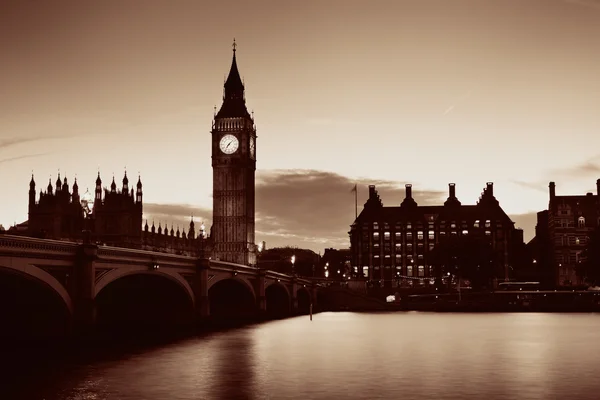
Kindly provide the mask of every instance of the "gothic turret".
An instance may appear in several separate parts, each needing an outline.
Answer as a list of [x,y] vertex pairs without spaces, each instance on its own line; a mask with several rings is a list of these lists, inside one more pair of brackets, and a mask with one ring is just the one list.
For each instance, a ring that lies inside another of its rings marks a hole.
[[47,189],[47,193],[48,195],[52,195],[53,193],[53,189],[51,179],[50,177],[49,182]]
[[97,177],[95,184],[96,182],[95,193],[95,202],[97,202],[101,201],[102,195],[102,182],[99,171]]
[[125,171],[124,177],[122,181],[122,193],[126,194],[129,192],[129,188],[128,185],[129,181],[127,176],[127,172]]
[[29,186],[29,207],[30,211],[31,209],[35,204],[36,198],[35,183],[33,173],[31,179]]
[[112,180],[111,187],[111,193],[116,193],[116,183],[114,177],[114,175]]
[[59,172],[58,177],[56,183],[56,192],[59,193],[57,192],[61,191],[61,189],[62,183],[60,178],[60,174]]
[[80,203],[80,198],[78,190],[77,178],[75,178],[74,183],[72,189],[73,189],[72,194],[72,202],[75,203]]
[[142,189],[141,176],[138,176],[138,181],[136,187],[136,201],[137,203],[141,203],[142,201]]

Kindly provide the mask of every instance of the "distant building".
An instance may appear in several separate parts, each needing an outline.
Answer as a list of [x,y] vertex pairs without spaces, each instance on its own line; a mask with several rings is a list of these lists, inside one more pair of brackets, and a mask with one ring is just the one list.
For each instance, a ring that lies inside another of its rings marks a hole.
[[426,264],[427,255],[444,237],[452,235],[480,235],[488,240],[494,250],[495,257],[494,274],[500,280],[506,280],[511,277],[512,263],[514,258],[513,249],[523,244],[523,231],[514,227],[514,223],[503,210],[494,196],[493,183],[489,182],[476,205],[462,205],[455,195],[455,184],[449,184],[449,197],[443,205],[433,206],[419,206],[412,196],[412,185],[406,184],[406,197],[399,206],[384,206],[374,186],[369,186],[369,197],[358,217],[351,226],[350,235],[352,263],[360,275],[372,281],[382,281],[386,286],[402,285],[430,284],[434,275],[432,266]]
[[555,285],[562,286],[580,285],[584,283],[577,275],[577,266],[581,260],[581,254],[587,244],[590,233],[600,225],[600,178],[596,182],[596,195],[590,192],[584,195],[565,195],[557,196],[555,182],[549,182],[549,204],[548,209],[538,213],[535,238],[528,244],[532,249],[536,263],[541,265],[546,273]]
[[88,240],[99,244],[194,255],[201,254],[209,248],[209,239],[202,226],[197,236],[193,220],[187,232],[159,226],[157,231],[154,225],[150,228],[147,222],[142,228],[143,202],[142,182],[139,177],[135,189],[129,187],[129,180],[126,173],[123,178],[121,190],[117,189],[114,177],[109,188],[103,187],[101,177],[98,173],[94,195],[87,193],[80,196],[77,180],[75,180],[71,191],[66,177],[61,181],[60,174],[54,187],[50,181],[45,191],[40,191],[39,198],[36,194],[36,185],[33,175],[29,185],[28,221],[9,228],[9,233],[17,235],[72,241]]
[[318,277],[325,277],[331,279],[340,279],[352,276],[356,276],[358,269],[352,270],[352,254],[350,249],[342,249],[326,248],[320,260],[319,271]]

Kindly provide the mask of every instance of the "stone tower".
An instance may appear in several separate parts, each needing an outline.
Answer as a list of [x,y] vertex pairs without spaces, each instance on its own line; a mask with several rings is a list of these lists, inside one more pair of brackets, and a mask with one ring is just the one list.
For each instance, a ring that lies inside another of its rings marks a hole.
[[213,244],[213,259],[248,265],[256,265],[255,224],[255,181],[256,159],[256,131],[253,119],[246,108],[244,86],[239,73],[236,60],[236,45],[234,40],[233,49],[233,58],[229,74],[224,85],[224,93],[222,106],[214,118],[212,129],[213,205],[213,223],[211,231],[211,237]]

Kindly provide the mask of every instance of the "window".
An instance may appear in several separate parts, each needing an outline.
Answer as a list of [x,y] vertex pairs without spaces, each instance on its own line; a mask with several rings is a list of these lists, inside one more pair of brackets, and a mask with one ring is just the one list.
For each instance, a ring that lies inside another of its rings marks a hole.
[[386,221],[386,223],[384,223],[384,229],[389,229],[389,225]]
[[453,221],[450,226],[452,228],[456,228],[456,225]]
[[432,230],[431,229],[428,233],[428,239],[430,240],[434,240],[435,236],[435,232]]
[[386,232],[388,231],[384,232],[384,238],[387,240],[391,239],[390,238],[390,232]]
[[580,241],[579,237],[576,237],[575,239],[575,243],[576,245],[580,245]]
[[363,269],[363,273],[364,277],[368,277],[369,275],[369,270],[368,266],[364,266]]
[[378,259],[380,257],[377,253],[375,256],[374,254],[374,258]]
[[578,227],[582,228],[585,227],[585,218],[582,216],[581,215],[578,219]]
[[395,255],[396,259],[401,259],[401,254],[396,253],[398,254]]
[[418,275],[419,277],[423,277],[424,275],[424,266],[420,265],[419,267],[418,265]]
[[462,233],[462,235],[468,235],[468,230],[463,230]]
[[395,236],[397,239],[401,238],[401,232],[395,232]]
[[490,220],[486,220],[485,223],[485,227],[487,228],[491,227],[491,222]]
[[406,234],[406,238],[407,240],[411,240],[413,239],[412,234],[412,232],[407,232]]
[[395,243],[395,246],[397,250],[401,249],[401,243]]
[[474,223],[474,228],[479,228],[480,226],[480,221],[478,220],[477,219]]
[[487,236],[491,236],[491,231],[487,230],[485,232],[486,237]]
[[373,244],[374,248],[379,248],[380,244],[379,243],[375,243]]
[[417,260],[423,260],[424,258],[423,254],[418,254],[417,258],[419,259]]
[[423,231],[418,231],[417,234],[417,239],[419,240],[423,240],[424,236],[424,235]]
[[433,250],[433,249],[435,245],[434,243],[429,243],[429,251]]
[[413,276],[413,270],[412,266],[408,265],[410,266],[407,266],[407,276]]
[[373,238],[375,239],[379,239],[379,232],[373,232]]
[[378,223],[377,222],[373,222],[373,229],[379,229]]
[[457,231],[451,231],[451,235],[457,235]]
[[412,229],[412,227],[411,223],[407,223],[406,228],[407,229]]

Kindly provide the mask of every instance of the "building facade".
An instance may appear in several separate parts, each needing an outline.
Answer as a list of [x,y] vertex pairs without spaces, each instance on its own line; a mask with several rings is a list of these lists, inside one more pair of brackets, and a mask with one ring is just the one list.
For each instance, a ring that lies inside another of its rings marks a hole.
[[471,235],[479,235],[489,241],[494,251],[495,257],[493,268],[498,280],[507,280],[511,277],[512,251],[516,243],[523,243],[523,231],[515,228],[514,223],[502,209],[493,192],[493,183],[488,183],[476,205],[462,205],[456,196],[454,183],[449,186],[449,197],[443,205],[435,206],[419,206],[412,195],[412,185],[406,184],[406,197],[399,206],[384,206],[374,186],[369,186],[369,197],[362,210],[352,225],[349,233],[350,237],[353,269],[357,274],[371,281],[377,281],[387,286],[405,285],[410,286],[417,284],[424,285],[433,283],[434,274],[433,267],[427,263],[428,255],[445,237]]
[[213,257],[218,260],[248,265],[256,265],[257,246],[255,244],[255,182],[256,160],[256,128],[252,117],[246,107],[244,86],[237,67],[235,42],[234,43],[232,65],[224,87],[224,93],[222,106],[214,118],[212,130],[213,206],[213,224],[211,230],[211,236],[214,244]]
[[122,180],[122,187],[118,189],[114,177],[110,187],[103,187],[100,174],[96,177],[94,195],[87,193],[80,195],[77,179],[70,190],[66,176],[63,181],[59,176],[54,187],[50,181],[45,191],[40,191],[39,198],[36,194],[36,185],[33,175],[29,187],[28,221],[9,229],[10,234],[70,241],[81,241],[86,240],[105,245],[140,249],[198,256],[210,251],[210,241],[203,224],[197,234],[193,219],[190,223],[188,231],[164,227],[149,227],[147,222],[142,226],[143,206],[143,187],[139,177],[135,188],[130,188],[126,172]]
[[600,226],[600,178],[596,182],[596,194],[589,192],[584,195],[556,195],[556,182],[549,182],[549,202],[548,209],[539,212],[536,229],[536,236],[532,241],[536,262],[542,265],[544,270],[552,277],[555,285],[560,286],[571,286],[585,284],[577,273],[577,267],[581,260],[581,255],[587,244],[590,233]]

